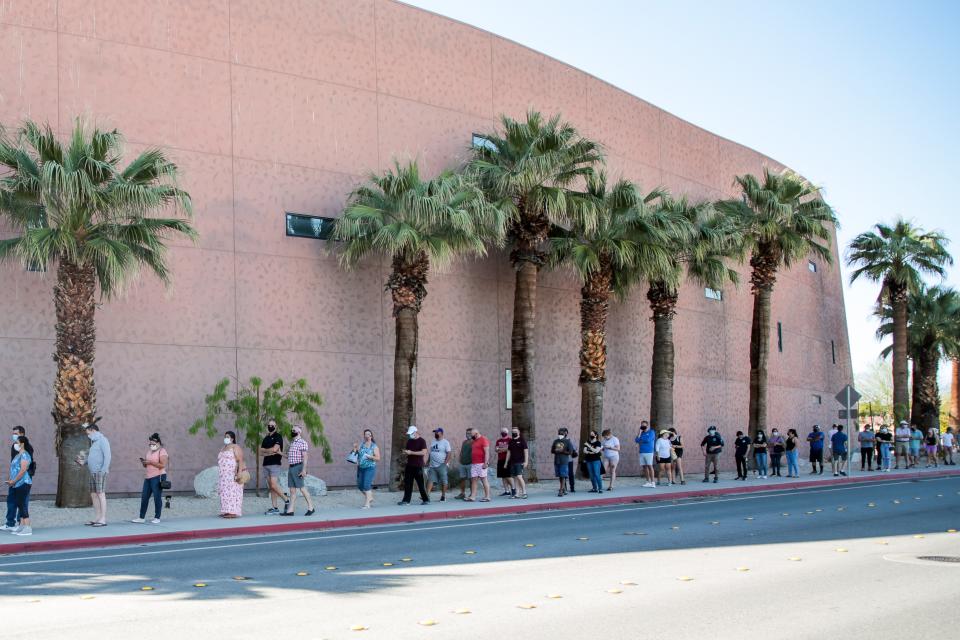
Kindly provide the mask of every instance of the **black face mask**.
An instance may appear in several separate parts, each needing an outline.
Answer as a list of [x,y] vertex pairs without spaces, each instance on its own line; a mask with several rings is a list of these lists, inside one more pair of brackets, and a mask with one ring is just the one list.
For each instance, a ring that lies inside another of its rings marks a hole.
[[515,439],[519,439],[520,435],[519,432],[515,432],[517,433],[513,433],[512,436]]
[[267,428],[268,432],[273,433],[276,429],[276,427],[274,426],[268,426]]

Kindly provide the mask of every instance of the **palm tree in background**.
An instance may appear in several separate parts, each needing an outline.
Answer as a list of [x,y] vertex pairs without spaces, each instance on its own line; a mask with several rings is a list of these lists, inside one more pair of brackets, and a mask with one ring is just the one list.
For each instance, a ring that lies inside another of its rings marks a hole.
[[13,135],[0,131],[0,214],[18,236],[0,241],[0,259],[16,259],[29,268],[46,270],[56,264],[57,271],[54,298],[56,325],[54,404],[53,413],[59,469],[56,503],[58,507],[82,507],[90,504],[85,471],[74,460],[89,446],[82,425],[98,421],[94,374],[96,290],[107,300],[123,292],[123,287],[144,265],[166,284],[170,279],[165,241],[173,235],[195,239],[197,234],[188,220],[178,217],[153,217],[159,211],[191,215],[190,195],[176,186],[177,168],[159,149],[146,150],[122,168],[122,137],[117,131],[88,130],[78,119],[69,140],[61,142],[51,129],[27,120]]
[[923,275],[945,276],[944,266],[952,263],[952,258],[946,248],[948,241],[941,232],[927,232],[901,217],[892,226],[877,223],[872,231],[861,233],[850,242],[847,255],[847,264],[855,268],[850,277],[851,284],[861,277],[882,284],[877,304],[887,304],[891,307],[894,398],[892,403],[896,422],[908,419],[909,413],[908,367],[908,296],[920,290]]
[[418,315],[427,292],[426,287],[431,266],[442,267],[461,255],[486,255],[488,241],[502,242],[506,223],[498,208],[487,204],[483,193],[460,175],[446,172],[431,180],[421,179],[417,161],[400,164],[380,175],[372,175],[350,195],[344,213],[335,223],[330,240],[341,244],[337,248],[342,267],[351,267],[371,253],[390,256],[393,268],[385,284],[392,296],[396,335],[394,366],[394,397],[391,438],[390,482],[393,487],[402,474],[407,428],[416,423],[416,386],[419,332]]
[[551,267],[570,264],[582,282],[580,307],[581,335],[579,384],[581,388],[580,439],[581,449],[591,429],[601,434],[603,422],[603,403],[607,354],[606,331],[611,296],[616,295],[622,299],[636,280],[627,274],[639,270],[641,264],[651,268],[667,263],[665,235],[660,224],[655,224],[648,205],[663,194],[658,188],[644,197],[634,183],[621,179],[608,189],[606,174],[600,171],[587,181],[587,193],[596,200],[597,216],[589,225],[583,220],[576,221],[569,230],[558,228],[550,236],[551,249],[549,260]]
[[654,325],[651,377],[650,422],[658,429],[668,429],[674,426],[674,358],[673,319],[676,313],[680,287],[685,277],[699,285],[721,291],[727,282],[738,284],[739,277],[736,271],[727,267],[725,258],[736,256],[742,243],[742,236],[731,218],[717,211],[711,202],[689,203],[685,197],[677,198],[665,194],[660,200],[658,206],[666,238],[666,261],[643,265],[644,277],[648,284],[647,295]]
[[770,318],[772,294],[779,270],[790,267],[798,261],[813,255],[828,263],[832,261],[831,249],[823,244],[831,239],[830,225],[837,225],[833,210],[822,200],[820,190],[793,172],[774,173],[765,168],[762,181],[750,174],[737,176],[735,181],[742,193],[742,199],[721,201],[716,205],[721,212],[730,216],[742,236],[744,253],[750,251],[751,285],[754,298],[750,348],[750,378],[749,431],[752,438],[759,428],[767,428],[767,385],[770,342]]
[[[921,286],[908,295],[908,354],[913,364],[913,395],[911,423],[919,426],[925,431],[931,427],[939,429],[940,401],[938,381],[939,367],[942,360],[956,357],[960,352],[960,296],[954,289],[936,286],[931,287]],[[888,302],[878,306],[877,314],[882,320],[877,332],[879,340],[895,334],[894,309]],[[882,356],[887,358],[893,350],[892,344],[883,350]]]
[[530,446],[532,480],[536,480],[536,427],[534,399],[536,296],[539,269],[545,262],[545,244],[552,225],[570,226],[574,221],[587,229],[593,228],[597,205],[589,194],[578,190],[593,173],[602,156],[599,144],[580,136],[576,129],[556,116],[546,120],[537,112],[529,112],[525,120],[517,121],[505,116],[501,117],[500,130],[483,135],[480,144],[475,146],[469,169],[491,202],[499,202],[509,218],[508,239],[512,247],[510,258],[516,271],[511,348],[512,402],[512,425],[520,429]]

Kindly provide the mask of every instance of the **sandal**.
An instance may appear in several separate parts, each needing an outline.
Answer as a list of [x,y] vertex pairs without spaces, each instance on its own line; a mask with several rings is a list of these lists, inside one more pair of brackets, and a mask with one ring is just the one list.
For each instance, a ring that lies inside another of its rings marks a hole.
[[107,526],[107,523],[95,522],[90,526],[97,527],[103,527]]
[[465,502],[475,502],[475,499],[473,498],[468,498],[470,497],[462,499]]
[[478,501],[481,502],[489,502],[492,501],[488,498],[482,498]]
[[94,521],[90,521],[85,523],[84,522],[84,526],[92,526],[96,524],[96,522]]

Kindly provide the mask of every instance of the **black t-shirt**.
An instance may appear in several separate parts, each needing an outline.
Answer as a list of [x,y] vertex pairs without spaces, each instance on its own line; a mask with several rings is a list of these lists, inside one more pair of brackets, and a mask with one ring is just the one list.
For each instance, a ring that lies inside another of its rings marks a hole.
[[745,456],[747,452],[752,441],[749,436],[744,435],[736,438],[735,443],[735,454],[739,456]]
[[672,445],[674,449],[678,456],[683,453],[683,446],[682,439],[680,434],[675,434],[672,439]]
[[598,453],[584,453],[584,461],[590,462],[595,461],[599,461],[601,457],[600,449],[602,445],[600,441],[596,439],[592,439],[587,442],[588,445],[598,449]]
[[[408,440],[405,448],[409,451],[418,452],[425,450],[427,447],[426,441],[421,437]],[[412,455],[408,453],[406,465],[408,467],[422,468],[424,465],[424,458],[422,454]]]
[[[269,449],[275,446],[279,445],[282,452],[283,448],[283,442],[282,437],[277,430],[272,433],[268,433],[261,443],[261,448],[265,449]],[[282,455],[278,453],[264,456],[263,461],[263,466],[278,466],[282,464]]]
[[931,446],[933,446],[937,445],[937,437],[933,435],[928,435],[926,439],[926,445]]
[[888,432],[878,432],[876,436],[879,443],[885,442],[889,443],[893,441],[894,438],[892,433]]
[[721,452],[724,443],[722,437],[718,434],[711,435],[708,435],[702,440],[701,445],[706,447],[706,452],[709,454],[717,454]]
[[522,436],[518,438],[511,438],[508,444],[509,460],[509,464],[524,464],[525,456],[524,452],[528,447],[525,440]]
[[794,436],[788,436],[786,439],[786,446],[785,444],[786,451],[792,451],[797,447],[796,442],[797,438]]

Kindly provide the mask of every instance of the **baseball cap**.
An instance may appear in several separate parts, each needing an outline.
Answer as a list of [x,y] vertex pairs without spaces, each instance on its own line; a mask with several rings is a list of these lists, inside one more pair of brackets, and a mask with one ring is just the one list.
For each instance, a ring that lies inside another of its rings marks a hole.
[[439,427],[435,429],[432,431],[435,433],[444,433],[444,429],[441,427]]
[[412,425],[410,426],[409,426],[407,431],[407,435],[410,436],[417,432],[418,430],[417,426]]

